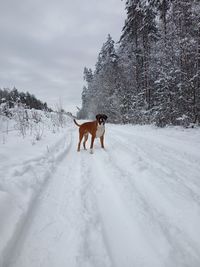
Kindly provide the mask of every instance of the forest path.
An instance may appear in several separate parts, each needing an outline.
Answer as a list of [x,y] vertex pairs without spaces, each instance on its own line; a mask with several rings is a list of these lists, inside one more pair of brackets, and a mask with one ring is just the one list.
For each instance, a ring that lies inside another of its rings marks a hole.
[[169,130],[158,130],[146,127],[142,128],[122,126],[107,125],[105,140],[106,150],[101,149],[97,139],[93,155],[86,151],[76,152],[78,137],[77,131],[71,131],[71,138],[68,147],[62,157],[55,162],[56,169],[49,180],[43,187],[31,208],[29,215],[23,226],[20,236],[15,243],[15,247],[5,266],[14,267],[61,267],[65,266],[74,267],[131,267],[144,266],[161,267],[167,266],[174,267],[181,266],[196,267],[200,265],[200,176],[200,146],[197,140],[189,140],[186,133],[179,131],[175,131],[173,136]]

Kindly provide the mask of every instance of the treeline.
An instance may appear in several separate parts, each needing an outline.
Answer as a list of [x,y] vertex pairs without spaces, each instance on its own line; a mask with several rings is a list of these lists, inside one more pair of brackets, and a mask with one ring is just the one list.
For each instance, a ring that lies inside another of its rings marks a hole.
[[79,118],[92,118],[95,114],[103,112],[107,114],[111,122],[118,123],[155,123],[160,126],[171,125],[187,125],[200,122],[200,4],[199,0],[127,0],[125,4],[127,15],[119,42],[116,45],[109,34],[100,52],[94,70],[87,68],[84,69],[84,78],[87,84],[83,87],[82,98],[82,107],[78,114]]
[[28,93],[30,92],[23,93],[25,92],[20,92],[14,87],[12,90],[8,89],[0,89],[0,105],[4,103],[5,104],[7,108],[12,108],[17,104],[21,104],[25,106],[26,108],[31,109],[33,108],[34,109],[40,110],[53,111],[49,108],[48,107],[46,102],[43,102],[38,99],[32,94]]

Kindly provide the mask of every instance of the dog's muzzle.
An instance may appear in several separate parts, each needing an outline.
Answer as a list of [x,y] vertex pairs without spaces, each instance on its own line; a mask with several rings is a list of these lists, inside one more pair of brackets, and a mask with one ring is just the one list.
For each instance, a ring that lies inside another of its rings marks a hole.
[[101,118],[99,121],[100,126],[102,123],[104,125],[105,124],[105,120]]

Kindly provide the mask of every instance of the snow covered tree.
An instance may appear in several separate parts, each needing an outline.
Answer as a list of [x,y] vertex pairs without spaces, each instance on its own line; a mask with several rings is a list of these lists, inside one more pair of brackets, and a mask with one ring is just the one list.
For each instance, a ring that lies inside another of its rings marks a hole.
[[[82,108],[81,112],[85,113],[85,116],[90,118],[95,116],[98,113],[106,113],[111,121],[115,121],[119,120],[120,114],[120,110],[118,98],[117,94],[118,90],[118,82],[119,80],[118,75],[117,54],[116,54],[114,42],[109,34],[106,41],[103,45],[99,54],[93,75],[91,70],[86,68],[84,70],[84,78],[87,83],[87,88],[84,89],[82,96]],[[88,106],[85,108],[83,107]]]
[[200,8],[200,2],[195,0],[126,0],[125,5],[127,16],[120,40],[117,47],[109,34],[100,52],[97,61],[94,72],[86,68],[84,71],[84,75],[87,85],[83,92],[83,108],[85,116],[93,116],[98,112],[105,112],[109,117],[110,121],[128,123],[156,123],[157,125],[164,126],[168,124],[188,125],[191,123],[198,123],[200,119]]

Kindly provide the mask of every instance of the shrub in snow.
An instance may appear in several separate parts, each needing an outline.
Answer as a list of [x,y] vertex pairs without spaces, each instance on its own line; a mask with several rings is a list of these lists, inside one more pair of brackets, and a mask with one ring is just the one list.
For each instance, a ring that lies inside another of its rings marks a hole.
[[[58,132],[62,128],[66,126],[69,121],[69,117],[65,114],[63,110],[60,110],[55,112],[43,111],[32,109],[27,109],[25,105],[17,103],[13,108],[9,108],[5,104],[0,106],[0,131],[2,143],[6,142],[5,134],[6,136],[10,131],[14,131],[18,132],[18,134],[24,138],[27,136],[33,136],[32,142],[33,144],[37,141],[41,140],[43,137],[45,132],[49,131],[54,133]],[[9,118],[6,114],[10,113]],[[6,113],[5,112],[6,109]]]

